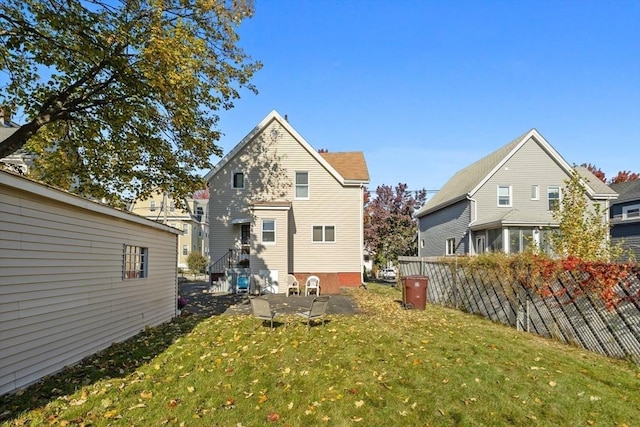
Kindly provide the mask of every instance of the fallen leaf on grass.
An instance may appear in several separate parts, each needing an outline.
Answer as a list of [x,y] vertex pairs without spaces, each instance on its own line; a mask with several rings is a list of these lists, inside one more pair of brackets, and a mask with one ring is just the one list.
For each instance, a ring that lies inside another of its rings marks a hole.
[[268,421],[272,422],[276,422],[280,420],[280,415],[276,413],[269,413],[267,417]]
[[264,394],[260,395],[259,399],[259,403],[261,403],[261,404],[267,401],[268,400],[268,396]]
[[103,417],[109,419],[114,418],[119,415],[117,410],[111,410],[104,413]]
[[553,387],[557,386],[557,383],[553,381],[550,381],[548,384],[552,387]]
[[362,400],[358,401],[356,401],[355,404],[355,406],[359,408],[360,407],[364,405],[364,401]]

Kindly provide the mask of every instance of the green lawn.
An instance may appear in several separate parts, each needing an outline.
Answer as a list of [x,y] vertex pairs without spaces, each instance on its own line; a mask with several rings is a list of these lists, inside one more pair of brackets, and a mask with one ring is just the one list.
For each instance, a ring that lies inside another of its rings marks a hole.
[[629,362],[609,359],[586,351],[516,331],[472,315],[431,305],[424,311],[402,310],[397,301],[402,298],[398,289],[371,284],[368,289],[352,290],[363,314],[352,316],[331,316],[325,326],[313,326],[309,332],[302,321],[289,316],[289,325],[280,324],[273,332],[261,325],[253,334],[250,316],[182,317],[171,324],[148,330],[126,343],[120,344],[74,368],[16,395],[2,397],[0,415],[4,425],[94,425],[158,426],[163,425],[205,426],[352,426],[507,425],[540,426],[572,425],[631,426],[640,423],[640,367]]

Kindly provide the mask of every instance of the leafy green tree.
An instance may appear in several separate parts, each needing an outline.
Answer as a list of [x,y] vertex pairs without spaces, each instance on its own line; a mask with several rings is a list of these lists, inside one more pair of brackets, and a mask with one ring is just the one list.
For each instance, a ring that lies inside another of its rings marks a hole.
[[143,197],[159,185],[180,199],[202,187],[196,171],[211,168],[209,157],[222,154],[216,143],[220,138],[218,110],[232,108],[241,88],[257,92],[250,80],[261,64],[250,59],[238,45],[237,26],[253,14],[253,0],[220,1],[216,0],[3,0],[0,10],[0,75],[8,76],[8,82],[0,87],[0,105],[23,112],[27,120],[15,133],[0,143],[0,159],[22,148],[36,154],[35,177],[86,196],[109,199],[127,192],[133,197]]
[[366,249],[376,254],[376,263],[382,265],[390,261],[395,262],[399,256],[406,256],[417,255],[417,222],[413,216],[415,212],[422,207],[426,199],[426,189],[411,192],[406,184],[400,183],[395,188],[385,185],[379,186],[376,190],[376,197],[372,198],[367,189],[364,198],[365,202],[364,215],[364,244]]
[[197,273],[203,273],[208,264],[208,260],[206,256],[204,256],[201,252],[195,251],[191,251],[188,255],[186,260],[188,268],[194,275],[194,280]]
[[612,245],[609,236],[609,224],[607,220],[607,213],[598,202],[591,207],[586,192],[586,188],[579,174],[574,171],[571,177],[565,181],[561,203],[553,210],[553,218],[560,223],[557,232],[551,233],[550,238],[554,251],[560,255],[577,257],[585,261],[608,260],[618,259],[622,252],[620,245]]

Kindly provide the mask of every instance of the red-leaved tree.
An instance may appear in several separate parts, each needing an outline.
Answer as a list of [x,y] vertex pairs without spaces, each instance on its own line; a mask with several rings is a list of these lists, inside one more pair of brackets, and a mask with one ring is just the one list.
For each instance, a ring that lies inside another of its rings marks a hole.
[[413,214],[423,206],[426,200],[426,190],[410,191],[407,184],[399,183],[395,188],[385,185],[379,186],[376,190],[376,196],[372,198],[369,189],[365,190],[364,225],[364,244],[366,249],[375,255],[376,264],[383,265],[388,261],[395,261],[400,256],[406,256],[417,255],[417,222]]

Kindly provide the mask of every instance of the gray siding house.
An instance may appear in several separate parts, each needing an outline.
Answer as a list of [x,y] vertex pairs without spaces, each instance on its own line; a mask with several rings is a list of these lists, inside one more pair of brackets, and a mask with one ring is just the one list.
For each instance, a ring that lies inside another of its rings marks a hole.
[[22,388],[117,342],[128,339],[148,326],[155,326],[171,320],[177,313],[177,292],[176,267],[178,230],[165,225],[82,198],[12,173],[0,171],[0,395]]
[[610,216],[612,228],[610,232],[613,243],[621,243],[624,249],[633,253],[636,261],[640,261],[640,178],[634,181],[611,184],[610,187],[619,194],[618,198],[611,206]]
[[552,207],[560,202],[565,181],[569,179],[574,169],[583,178],[591,203],[601,203],[608,215],[609,203],[617,197],[616,193],[583,167],[572,168],[536,129],[532,129],[501,148],[456,173],[416,214],[419,227],[418,238],[419,256],[440,256],[460,254],[478,254],[488,251],[521,252],[531,243],[547,250],[545,234],[549,229],[557,226],[552,217]]

